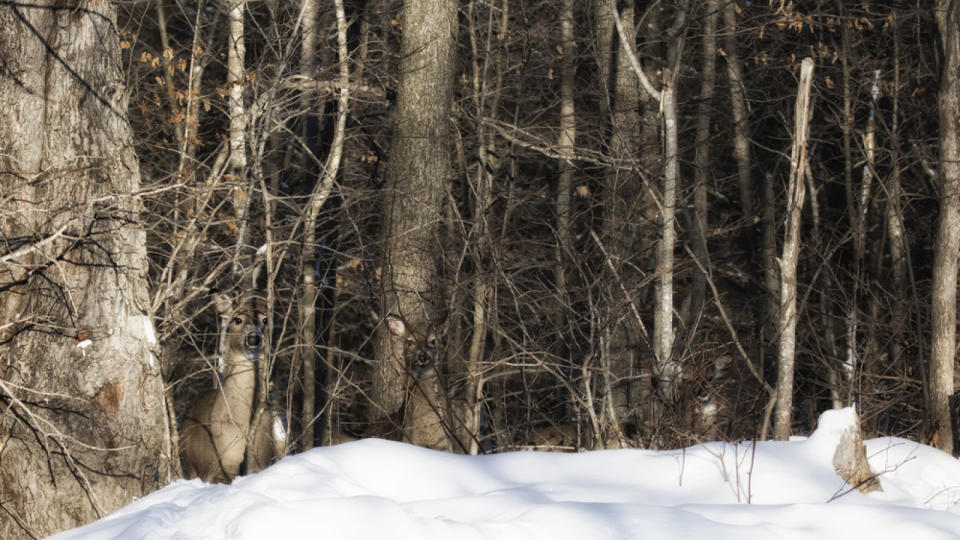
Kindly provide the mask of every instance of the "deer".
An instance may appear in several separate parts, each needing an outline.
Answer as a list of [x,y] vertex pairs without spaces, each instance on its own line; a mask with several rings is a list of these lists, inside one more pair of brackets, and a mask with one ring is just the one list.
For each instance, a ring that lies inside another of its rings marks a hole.
[[629,447],[629,441],[615,433],[611,433],[599,440],[595,440],[590,429],[575,424],[552,424],[536,429],[529,433],[520,447],[524,449],[564,452],[574,452],[585,449],[612,449]]
[[438,338],[435,332],[427,326],[423,328],[413,327],[396,315],[387,315],[386,320],[389,332],[403,340],[399,360],[408,377],[407,392],[405,402],[402,409],[401,436],[404,441],[422,447],[453,452],[459,444],[448,433],[452,421],[451,404],[437,371]]
[[[187,479],[197,477],[207,482],[229,482],[239,475],[246,458],[247,473],[260,471],[283,452],[282,438],[274,435],[278,418],[267,410],[260,414],[252,438],[250,434],[258,381],[257,363],[264,358],[265,340],[263,332],[267,322],[265,305],[261,298],[250,297],[237,304],[228,296],[222,295],[215,298],[214,307],[225,323],[225,344],[222,381],[217,387],[198,396],[188,407],[180,427],[181,463],[184,475]],[[252,441],[251,447],[247,448],[248,441]]]

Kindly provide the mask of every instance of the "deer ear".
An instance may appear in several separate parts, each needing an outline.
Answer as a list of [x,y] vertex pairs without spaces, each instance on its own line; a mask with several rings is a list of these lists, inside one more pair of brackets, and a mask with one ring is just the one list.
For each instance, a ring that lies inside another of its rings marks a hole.
[[392,314],[388,314],[385,319],[389,330],[393,335],[400,337],[404,336],[406,333],[406,326],[403,320],[397,316]]
[[234,308],[234,298],[230,295],[226,293],[221,293],[216,295],[213,302],[215,310],[220,316],[225,316]]

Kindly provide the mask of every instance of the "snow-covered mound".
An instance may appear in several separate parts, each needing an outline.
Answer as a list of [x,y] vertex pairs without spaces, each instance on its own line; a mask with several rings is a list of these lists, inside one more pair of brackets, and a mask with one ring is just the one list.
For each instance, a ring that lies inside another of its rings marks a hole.
[[711,443],[674,451],[612,450],[575,454],[521,452],[477,457],[452,455],[382,440],[367,440],[314,450],[285,459],[261,473],[238,479],[231,485],[209,485],[197,480],[176,482],[95,523],[52,537],[57,540],[144,539],[417,539],[679,539],[866,539],[931,540],[960,538],[960,463],[945,453],[907,440],[887,437],[866,442],[872,470],[881,474],[882,491],[864,495],[846,485],[833,471],[832,458],[841,433],[856,421],[851,408],[823,414],[818,430],[810,438],[783,442]]

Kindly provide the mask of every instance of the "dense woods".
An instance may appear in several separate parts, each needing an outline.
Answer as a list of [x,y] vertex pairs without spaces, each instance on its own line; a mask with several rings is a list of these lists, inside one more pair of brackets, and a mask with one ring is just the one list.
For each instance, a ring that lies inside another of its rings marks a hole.
[[[213,307],[218,293],[257,294],[268,310],[253,417],[269,412],[284,418],[287,453],[364,435],[414,440],[403,409],[420,381],[405,350],[412,342],[433,362],[430,405],[451,450],[475,454],[525,448],[678,447],[708,440],[781,438],[809,433],[820,411],[855,403],[866,436],[899,435],[955,451],[956,259],[960,241],[960,6],[955,0],[877,1],[591,0],[248,0],[104,3],[79,0],[68,5],[3,4],[0,8],[0,524],[0,537],[37,537],[89,519],[180,475],[177,425],[190,398],[218,384],[225,330]],[[46,518],[41,510],[57,486],[70,486],[65,517]],[[388,315],[401,320],[407,333],[389,331]],[[801,83],[801,64],[809,65],[809,87]]]

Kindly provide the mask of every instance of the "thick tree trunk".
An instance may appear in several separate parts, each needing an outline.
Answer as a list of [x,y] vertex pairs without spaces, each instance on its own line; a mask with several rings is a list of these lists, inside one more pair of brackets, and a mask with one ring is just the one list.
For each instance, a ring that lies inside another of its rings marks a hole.
[[[381,314],[393,313],[402,316],[411,326],[421,326],[430,322],[434,307],[439,252],[438,233],[441,217],[441,205],[446,183],[451,173],[450,138],[450,118],[453,96],[458,8],[456,0],[406,0],[403,10],[403,39],[390,159],[387,169],[385,203]],[[403,342],[382,327],[378,343],[373,383],[371,416],[377,417],[399,410],[403,399],[402,375],[406,366],[398,365],[396,353],[403,350]]]
[[635,12],[630,2],[622,9],[621,18],[627,40],[618,40],[615,52],[613,48],[613,14],[616,2],[610,0],[597,3],[596,19],[601,73],[613,73],[612,99],[609,99],[610,131],[608,150],[613,165],[604,177],[604,217],[602,234],[603,242],[610,257],[611,274],[603,279],[606,288],[605,317],[609,335],[603,364],[612,377],[611,392],[613,418],[607,419],[613,428],[616,424],[636,422],[639,404],[645,397],[637,360],[642,341],[640,325],[630,306],[641,301],[638,294],[625,297],[622,290],[637,291],[639,278],[636,268],[640,265],[636,257],[639,223],[643,221],[642,179],[638,173],[635,161],[640,142],[640,89],[625,50],[636,42]]
[[931,324],[932,330],[931,363],[929,387],[932,437],[937,447],[948,453],[954,452],[954,429],[951,419],[949,400],[954,391],[953,382],[956,347],[956,296],[958,263],[957,254],[960,249],[960,126],[960,22],[960,4],[954,0],[937,0],[936,18],[943,48],[941,83],[939,93],[940,154],[939,158],[940,210],[934,253]]
[[93,520],[149,492],[169,480],[169,436],[159,364],[152,351],[156,342],[146,303],[146,257],[144,233],[136,227],[140,205],[135,195],[141,182],[130,129],[113,3],[83,1],[66,10],[51,2],[0,7],[0,140],[4,146],[0,156],[0,234],[5,240],[0,257],[0,430],[0,538],[42,537]]

